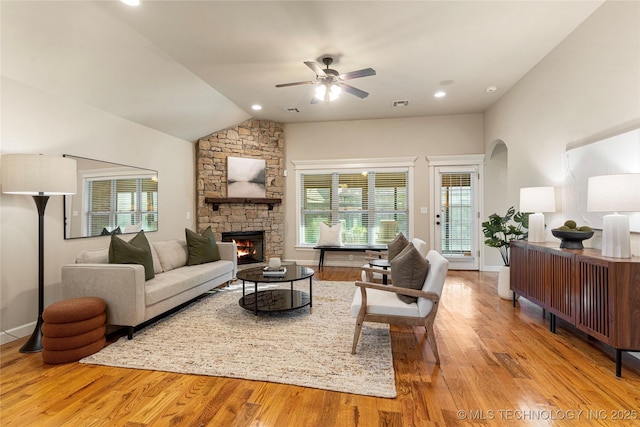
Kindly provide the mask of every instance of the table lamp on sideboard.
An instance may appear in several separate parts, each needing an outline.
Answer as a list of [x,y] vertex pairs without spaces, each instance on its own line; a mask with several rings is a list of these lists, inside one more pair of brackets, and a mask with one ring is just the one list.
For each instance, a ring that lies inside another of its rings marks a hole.
[[620,258],[631,258],[629,221],[629,217],[618,212],[640,212],[640,173],[623,173],[590,177],[588,181],[587,210],[591,212],[614,212],[603,217],[602,243],[602,256]]
[[528,187],[520,189],[520,212],[533,212],[529,217],[528,242],[545,242],[545,225],[543,212],[555,213],[555,192],[554,187]]
[[77,190],[76,173],[76,161],[70,158],[29,154],[3,154],[2,159],[2,192],[8,194],[31,195],[35,202],[38,211],[39,225],[38,245],[39,250],[38,287],[38,316],[35,328],[30,338],[19,350],[23,353],[31,353],[41,351],[42,347],[41,338],[42,315],[44,308],[44,214],[47,202],[50,196],[70,194],[75,194]]

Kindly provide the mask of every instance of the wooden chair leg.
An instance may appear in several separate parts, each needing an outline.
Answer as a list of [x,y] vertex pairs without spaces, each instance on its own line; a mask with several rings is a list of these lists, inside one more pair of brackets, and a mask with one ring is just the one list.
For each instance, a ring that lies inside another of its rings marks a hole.
[[352,354],[356,354],[356,349],[359,338],[364,320],[366,315],[367,302],[367,298],[366,289],[361,287],[360,289],[361,293],[361,306],[357,318],[352,349]]
[[436,361],[436,365],[440,365],[440,361],[437,347],[437,343],[435,337],[434,329],[433,326],[433,322],[428,322],[426,326],[426,331],[427,339],[430,345]]
[[354,354],[356,353],[356,349],[362,327],[362,323],[363,323],[359,316],[356,324],[353,342],[352,349],[351,353]]

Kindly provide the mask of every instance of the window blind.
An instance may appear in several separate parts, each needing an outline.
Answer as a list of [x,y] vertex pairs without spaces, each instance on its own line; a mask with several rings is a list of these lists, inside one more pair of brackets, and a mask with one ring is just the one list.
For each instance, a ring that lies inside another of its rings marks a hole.
[[343,224],[342,231],[342,239],[345,244],[384,244],[393,239],[398,232],[408,235],[409,224],[408,187],[408,171],[386,172],[371,170],[371,171],[320,173],[303,173],[300,180],[301,202],[300,244],[314,244],[318,239],[318,222],[324,222],[332,226],[339,222]]
[[456,172],[446,173],[441,173],[441,203],[442,211],[441,230],[442,234],[441,239],[441,253],[445,255],[463,255],[467,256],[471,255],[473,226],[472,195],[475,193],[473,186],[475,182],[470,172],[464,172],[460,173]]
[[90,235],[99,235],[103,229],[111,231],[120,226],[122,231],[125,226],[141,224],[143,230],[157,230],[158,197],[158,182],[151,177],[146,178],[94,179],[87,179],[86,186],[87,209],[85,214],[87,219],[86,224]]

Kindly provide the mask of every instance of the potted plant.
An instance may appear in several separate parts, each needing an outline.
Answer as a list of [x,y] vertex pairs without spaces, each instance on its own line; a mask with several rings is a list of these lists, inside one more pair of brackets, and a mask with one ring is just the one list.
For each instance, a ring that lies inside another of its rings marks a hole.
[[498,249],[503,260],[504,264],[499,273],[498,286],[498,293],[501,298],[510,299],[513,297],[509,284],[510,242],[513,240],[522,240],[527,238],[528,234],[528,227],[529,213],[524,213],[516,212],[514,207],[510,207],[503,217],[495,213],[490,216],[488,221],[482,222],[483,233],[486,238],[485,245]]

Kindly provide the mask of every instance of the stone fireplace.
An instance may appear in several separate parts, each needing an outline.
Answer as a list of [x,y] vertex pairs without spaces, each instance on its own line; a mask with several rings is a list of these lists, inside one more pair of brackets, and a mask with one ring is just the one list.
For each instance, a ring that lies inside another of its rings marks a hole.
[[[284,220],[285,186],[284,133],[283,124],[271,121],[250,119],[234,127],[219,131],[199,140],[196,149],[197,173],[196,185],[197,197],[197,226],[200,233],[209,226],[221,242],[223,233],[234,232],[258,232],[263,233],[262,260],[283,256],[284,234],[285,229]],[[265,199],[229,199],[227,192],[227,160],[228,156],[258,159],[264,159],[266,163],[265,176],[266,192]]]
[[237,261],[238,265],[264,262],[264,231],[248,231],[246,232],[222,232],[222,242],[235,242],[237,246]]

